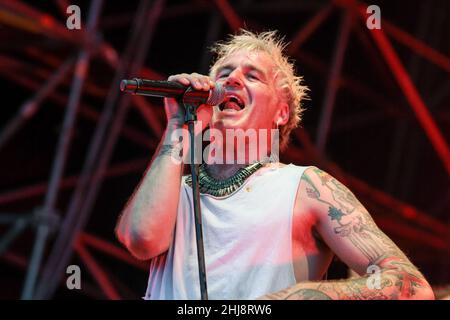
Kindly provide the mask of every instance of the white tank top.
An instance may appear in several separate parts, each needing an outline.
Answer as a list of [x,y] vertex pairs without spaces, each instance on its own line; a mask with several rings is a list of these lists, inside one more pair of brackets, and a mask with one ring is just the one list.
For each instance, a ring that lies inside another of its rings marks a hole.
[[[275,292],[296,284],[292,258],[292,219],[297,190],[303,173],[307,168],[290,164],[280,168],[275,163],[259,169],[236,191],[227,197],[217,198],[204,194],[200,194],[208,295],[210,299],[254,299],[266,294]],[[181,189],[174,237],[167,252],[151,260],[149,282],[144,299],[200,299],[199,278],[193,208],[192,203],[192,190],[182,178]]]

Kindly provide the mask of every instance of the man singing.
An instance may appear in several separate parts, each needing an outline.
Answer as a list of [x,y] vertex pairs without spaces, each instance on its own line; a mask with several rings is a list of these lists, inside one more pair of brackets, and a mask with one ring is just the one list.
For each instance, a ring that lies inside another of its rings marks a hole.
[[[200,196],[208,294],[211,299],[434,299],[433,292],[424,277],[402,252],[376,225],[368,212],[347,187],[325,172],[313,166],[307,167],[280,163],[272,157],[268,160],[267,156],[278,146],[282,152],[288,145],[289,134],[299,124],[306,88],[295,74],[293,65],[283,53],[284,45],[272,31],[256,34],[243,30],[225,42],[218,43],[213,49],[217,56],[208,76],[195,73],[170,76],[168,80],[191,86],[198,90],[209,90],[219,83],[227,91],[224,102],[212,108],[203,106],[199,111],[203,126],[209,125],[212,138],[223,149],[210,154],[200,167]],[[198,264],[190,177],[182,175],[183,162],[173,160],[183,147],[174,133],[184,128],[184,111],[175,100],[166,98],[165,103],[167,126],[163,138],[144,177],[123,211],[116,229],[117,237],[135,257],[145,260],[152,258],[146,299],[200,299]],[[360,277],[336,281],[323,280],[334,253]],[[236,144],[237,138],[226,134],[237,130],[263,132],[279,131],[279,142],[271,136],[257,135],[256,143],[244,138],[244,149]],[[256,160],[249,156],[251,150],[257,150]],[[238,161],[243,152],[245,161]],[[267,147],[267,152],[259,152]]]

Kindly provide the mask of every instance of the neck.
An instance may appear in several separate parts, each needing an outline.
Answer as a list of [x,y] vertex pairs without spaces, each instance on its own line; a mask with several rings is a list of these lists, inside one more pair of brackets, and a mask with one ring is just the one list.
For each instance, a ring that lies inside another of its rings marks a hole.
[[[272,129],[271,135],[248,135],[243,137],[236,134],[228,136],[220,130],[211,131],[211,142],[209,146],[208,162],[205,166],[208,174],[213,178],[219,180],[223,180],[231,177],[237,173],[240,169],[258,161],[263,163],[268,161],[268,157],[278,160],[278,147],[274,149],[275,154],[272,154],[272,140],[278,141],[278,130]],[[277,141],[275,146],[279,146]],[[214,136],[219,133],[221,135]]]
[[207,170],[210,176],[218,180],[223,180],[227,179],[235,174],[240,169],[247,166],[249,164],[205,164]]
[[[229,178],[236,174],[241,168],[244,168],[256,162],[264,164],[270,161],[269,156],[261,156],[253,157],[250,159],[247,152],[243,162],[237,157],[235,152],[232,159],[234,159],[233,163],[226,163],[227,158],[226,160],[225,156],[222,160],[222,163],[217,163],[214,161],[206,161],[205,166],[207,173],[213,178],[219,180],[224,180]],[[270,158],[272,159],[276,159],[275,162],[278,162],[278,157]],[[213,160],[211,157],[209,160]]]

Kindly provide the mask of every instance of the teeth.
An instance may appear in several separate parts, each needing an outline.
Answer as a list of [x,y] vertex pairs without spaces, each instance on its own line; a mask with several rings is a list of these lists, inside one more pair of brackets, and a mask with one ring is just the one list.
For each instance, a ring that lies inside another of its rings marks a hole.
[[232,95],[229,95],[223,103],[219,105],[219,109],[222,111],[226,109],[227,110],[240,111],[245,108],[245,106],[241,99],[236,96]]
[[241,110],[240,106],[237,103],[233,102],[229,102],[225,103],[225,109],[230,109],[234,110],[239,111]]
[[239,105],[237,103],[233,102],[226,102],[220,105],[220,109],[221,111],[225,110],[229,110],[240,111],[241,109]]

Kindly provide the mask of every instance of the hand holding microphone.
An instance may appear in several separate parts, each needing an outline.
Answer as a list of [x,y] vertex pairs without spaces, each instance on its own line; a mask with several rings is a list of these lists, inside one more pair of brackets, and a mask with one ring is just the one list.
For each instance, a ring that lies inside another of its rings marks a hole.
[[[217,86],[211,81],[200,81],[195,78],[189,81],[190,77],[189,75],[179,79],[180,82],[168,81],[150,80],[135,78],[131,80],[122,80],[120,87],[122,91],[142,95],[161,97],[172,97],[179,98],[183,97],[185,103],[202,104],[206,104],[212,106],[218,104],[223,100],[224,94],[221,86]],[[190,83],[192,87],[188,87]]]
[[121,91],[128,92],[140,95],[152,96],[165,98],[165,110],[169,125],[174,124],[178,127],[182,126],[184,122],[184,109],[178,103],[176,98],[184,97],[184,102],[202,106],[197,111],[198,119],[204,123],[203,128],[210,121],[212,114],[212,106],[220,104],[223,100],[225,96],[225,91],[222,86],[213,82],[209,77],[196,73],[188,74],[187,73],[170,76],[167,81],[149,80],[142,79],[122,80],[120,87]]

